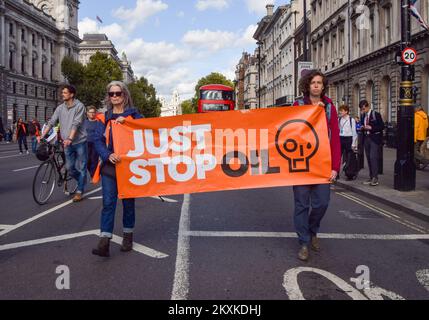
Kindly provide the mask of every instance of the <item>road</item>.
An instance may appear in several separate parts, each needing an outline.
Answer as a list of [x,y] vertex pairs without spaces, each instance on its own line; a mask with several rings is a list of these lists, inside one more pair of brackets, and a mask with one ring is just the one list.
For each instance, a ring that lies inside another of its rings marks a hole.
[[429,223],[358,195],[333,186],[331,204],[323,221],[320,235],[322,248],[320,253],[312,252],[308,263],[297,260],[298,243],[293,226],[293,193],[290,187],[193,194],[167,197],[165,203],[156,197],[137,200],[137,220],[134,251],[127,253],[120,252],[122,209],[120,204],[117,214],[110,259],[93,256],[90,251],[97,244],[101,204],[101,192],[98,186],[90,186],[84,201],[76,205],[58,189],[48,205],[40,206],[31,199],[32,179],[39,161],[32,155],[18,155],[17,146],[1,144],[0,149],[0,299],[132,299],[155,300],[269,300],[304,299],[312,300],[383,299],[429,299]]

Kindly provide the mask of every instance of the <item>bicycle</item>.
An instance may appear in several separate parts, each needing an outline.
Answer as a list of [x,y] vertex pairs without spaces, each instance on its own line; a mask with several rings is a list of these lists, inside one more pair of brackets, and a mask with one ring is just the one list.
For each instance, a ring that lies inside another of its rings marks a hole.
[[46,143],[45,148],[48,148],[48,157],[38,168],[34,177],[32,190],[34,199],[37,204],[42,205],[46,204],[52,196],[56,184],[60,189],[63,185],[63,191],[67,196],[75,193],[78,187],[77,181],[70,176],[65,165],[65,154],[61,143],[56,143],[52,145]]

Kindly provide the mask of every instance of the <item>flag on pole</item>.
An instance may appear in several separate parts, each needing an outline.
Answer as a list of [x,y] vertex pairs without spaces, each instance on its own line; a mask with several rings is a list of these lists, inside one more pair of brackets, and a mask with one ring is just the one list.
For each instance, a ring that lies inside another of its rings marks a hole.
[[417,9],[415,5],[415,4],[417,0],[411,0],[410,3],[410,11],[413,16],[417,19],[419,23],[425,30],[429,31],[429,27],[427,23],[424,20]]
[[96,17],[97,21],[100,21],[98,22],[103,23],[102,19],[97,15]]

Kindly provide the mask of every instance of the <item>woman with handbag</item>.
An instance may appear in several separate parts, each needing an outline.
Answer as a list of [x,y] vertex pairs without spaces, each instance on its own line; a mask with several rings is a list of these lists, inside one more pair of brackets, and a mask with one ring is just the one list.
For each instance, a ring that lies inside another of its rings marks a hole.
[[[92,254],[104,257],[109,257],[110,240],[113,235],[114,221],[118,195],[115,165],[121,161],[120,156],[114,152],[113,137],[111,127],[112,122],[123,124],[127,118],[138,119],[143,118],[136,109],[132,107],[132,100],[128,88],[123,82],[117,81],[113,81],[107,87],[106,101],[107,111],[105,114],[104,121],[99,121],[94,133],[94,144],[97,152],[101,160],[101,169],[100,169],[102,184],[103,206],[101,216],[100,239],[97,248],[92,250]],[[133,240],[133,231],[135,223],[135,199],[123,199],[123,239],[121,251],[126,252],[132,250]]]

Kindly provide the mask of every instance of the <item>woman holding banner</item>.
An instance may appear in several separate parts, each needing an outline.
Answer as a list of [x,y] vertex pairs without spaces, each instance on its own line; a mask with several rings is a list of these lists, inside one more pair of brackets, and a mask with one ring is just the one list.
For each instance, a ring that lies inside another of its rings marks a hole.
[[[103,205],[101,216],[100,239],[97,248],[92,250],[92,254],[104,257],[110,257],[109,249],[110,243],[113,233],[115,213],[116,209],[118,194],[115,165],[121,161],[120,157],[114,150],[111,123],[113,122],[123,124],[127,118],[138,119],[143,118],[136,109],[132,107],[132,100],[128,89],[126,85],[119,81],[113,81],[107,87],[105,102],[107,106],[107,111],[97,124],[94,133],[94,146],[102,162],[95,173],[96,179],[101,172],[102,185]],[[126,252],[132,250],[133,240],[133,231],[135,223],[135,199],[123,199],[123,239],[121,251]]]
[[330,180],[325,184],[294,186],[294,203],[295,207],[294,216],[294,223],[301,247],[298,253],[298,258],[303,261],[307,261],[309,257],[309,246],[315,251],[320,251],[320,245],[317,236],[321,222],[328,208],[330,200],[330,183],[335,181],[340,170],[341,156],[341,148],[339,130],[338,117],[337,112],[332,100],[325,95],[328,84],[327,79],[323,73],[317,70],[311,70],[300,81],[299,87],[305,98],[295,101],[294,106],[308,105],[319,106],[325,109],[326,114],[326,118],[330,139],[332,170]]

